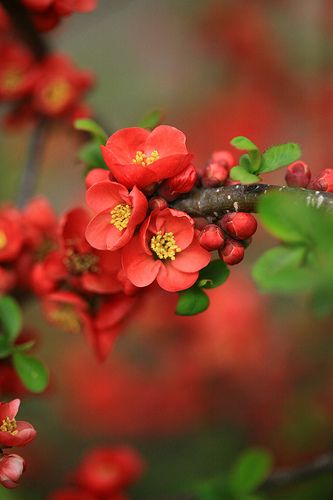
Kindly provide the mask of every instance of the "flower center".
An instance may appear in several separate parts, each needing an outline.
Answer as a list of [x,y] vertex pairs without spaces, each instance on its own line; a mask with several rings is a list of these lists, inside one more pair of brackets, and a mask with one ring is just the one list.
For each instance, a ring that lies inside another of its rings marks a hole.
[[58,326],[62,329],[71,333],[80,333],[81,329],[81,325],[80,320],[78,316],[72,307],[68,305],[63,305],[53,310],[48,313],[48,317],[51,322]]
[[5,232],[0,230],[0,250],[4,249],[6,246],[8,241]]
[[1,83],[2,89],[9,92],[15,90],[20,84],[22,80],[22,73],[19,69],[11,68],[4,75]]
[[166,259],[175,260],[176,256],[176,253],[181,252],[181,248],[178,247],[173,233],[171,232],[167,232],[163,234],[159,230],[156,235],[152,237],[150,243],[150,247],[159,259],[163,260]]
[[123,231],[128,226],[129,220],[131,216],[132,210],[131,206],[127,204],[119,204],[114,207],[112,211],[110,212],[111,216],[110,224],[113,224],[119,231]]
[[159,154],[157,150],[153,150],[149,156],[148,156],[142,151],[137,151],[135,156],[132,160],[132,164],[137,164],[143,167],[145,167],[153,163],[160,158]]
[[2,420],[2,423],[0,427],[0,431],[9,433],[12,435],[16,435],[18,432],[17,428],[17,424],[15,418],[11,419],[7,416],[6,417],[6,418]]
[[98,264],[99,258],[95,255],[90,253],[86,254],[82,254],[76,253],[72,250],[68,250],[67,258],[66,256],[65,260],[65,264],[69,271],[73,274],[80,275],[86,272],[91,272],[96,273],[98,270]]
[[57,80],[52,82],[43,89],[42,94],[43,99],[49,107],[53,110],[57,110],[61,108],[66,104],[70,97],[72,92],[72,88],[70,84],[65,80]]

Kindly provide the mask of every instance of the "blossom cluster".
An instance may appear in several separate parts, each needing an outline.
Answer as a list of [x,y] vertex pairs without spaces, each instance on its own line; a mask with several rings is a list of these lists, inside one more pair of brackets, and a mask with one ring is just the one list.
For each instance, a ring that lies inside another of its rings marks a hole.
[[32,425],[25,421],[16,421],[16,417],[20,404],[20,399],[15,399],[8,403],[0,402],[0,484],[5,487],[11,489],[16,487],[21,476],[25,469],[25,461],[21,456],[7,451],[13,447],[23,447],[32,441],[36,437],[36,432]]
[[72,474],[74,484],[70,486],[54,491],[49,497],[50,500],[126,500],[125,490],[140,478],[144,470],[144,464],[140,455],[134,450],[126,446],[111,447],[97,448],[87,453],[78,467]]

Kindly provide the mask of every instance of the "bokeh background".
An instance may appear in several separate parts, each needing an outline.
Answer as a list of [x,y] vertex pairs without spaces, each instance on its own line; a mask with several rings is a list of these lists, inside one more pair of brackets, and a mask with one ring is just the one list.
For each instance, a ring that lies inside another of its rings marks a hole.
[[[54,489],[63,485],[86,451],[99,444],[126,443],[137,447],[148,464],[145,476],[132,490],[131,499],[165,499],[205,478],[225,473],[242,449],[256,444],[272,450],[277,466],[301,463],[333,446],[333,351],[332,320],[313,317],[305,297],[272,297],[259,294],[251,279],[251,267],[260,253],[274,242],[260,230],[243,263],[233,270],[227,284],[211,293],[212,307],[198,317],[182,320],[174,315],[175,298],[161,292],[149,295],[103,365],[97,362],[82,338],[51,329],[42,318],[37,304],[29,304],[25,312],[26,324],[39,333],[38,352],[51,369],[51,385],[42,396],[23,396],[22,417],[35,425],[40,436],[24,453],[30,465],[18,491],[1,491],[2,499],[43,500]],[[184,130],[197,167],[204,165],[213,150],[229,148],[229,140],[236,135],[248,136],[263,149],[273,144],[294,141],[301,145],[304,159],[314,172],[332,167],[333,93],[333,1],[323,0],[100,0],[98,9],[90,14],[74,16],[51,34],[51,46],[69,54],[80,67],[95,71],[98,83],[89,100],[99,121],[110,131],[136,124],[147,112],[156,107],[164,110],[165,122]],[[83,202],[83,167],[76,154],[83,137],[66,126],[54,126],[49,132],[43,155],[37,191],[47,196],[58,212]],[[0,136],[0,201],[14,200],[32,129],[3,130]],[[270,498],[324,500],[333,498],[333,479],[325,476],[306,484],[270,494]],[[283,182],[283,172],[267,175],[268,182]]]

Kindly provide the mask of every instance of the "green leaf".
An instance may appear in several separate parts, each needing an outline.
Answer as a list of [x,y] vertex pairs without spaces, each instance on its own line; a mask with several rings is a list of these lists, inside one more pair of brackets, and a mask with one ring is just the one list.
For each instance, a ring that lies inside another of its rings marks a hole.
[[4,359],[10,356],[11,356],[13,349],[12,345],[9,342],[8,338],[3,334],[1,334],[0,337],[0,359]]
[[200,288],[194,286],[190,288],[179,293],[179,298],[176,309],[176,314],[178,315],[189,316],[197,314],[204,311],[208,308],[209,304],[209,299],[205,292]]
[[151,130],[152,130],[156,127],[162,122],[163,118],[163,112],[159,109],[155,109],[150,112],[146,115],[139,121],[138,126],[144,128]]
[[262,162],[258,173],[267,173],[288,165],[299,159],[301,155],[301,150],[298,144],[292,143],[288,143],[271,147],[264,152],[262,156]]
[[15,345],[13,348],[13,349],[15,352],[26,351],[30,350],[35,344],[36,342],[35,340],[31,340],[20,344]]
[[230,272],[226,264],[222,260],[218,259],[217,260],[211,261],[205,268],[201,270],[199,274],[199,278],[197,283],[198,287],[210,289],[211,288],[215,288],[223,284],[227,279],[230,273]]
[[103,145],[106,141],[108,137],[106,132],[105,132],[103,128],[94,121],[90,119],[77,119],[74,123],[74,127],[78,130],[88,132],[94,137]]
[[240,150],[253,151],[259,150],[258,149],[258,147],[249,139],[243,136],[238,136],[234,138],[230,141],[231,145]]
[[23,383],[31,392],[38,393],[43,392],[47,385],[49,377],[48,372],[46,368],[41,361],[29,355],[19,352],[15,352],[12,357],[15,370]]
[[22,316],[20,308],[14,299],[9,296],[2,296],[0,299],[0,328],[3,332],[7,339],[12,342],[16,339],[22,327]]
[[241,495],[244,494],[248,494],[254,492],[258,487],[268,476],[272,468],[272,456],[267,450],[257,448],[259,449],[250,449],[246,451],[239,457],[230,474],[229,478],[231,487],[234,492]]
[[307,244],[313,238],[313,212],[306,205],[305,199],[300,199],[297,195],[280,192],[271,192],[262,197],[258,205],[258,211],[261,217],[261,221],[268,231],[281,240],[288,243],[302,243]]
[[79,152],[79,159],[88,165],[89,169],[95,168],[99,168],[108,169],[104,161],[100,147],[100,143],[94,140],[89,142],[82,147]]
[[240,166],[236,166],[232,168],[230,172],[230,176],[232,180],[237,180],[244,184],[252,184],[257,182],[261,179],[257,176],[248,172],[244,167]]
[[308,288],[311,284],[311,280],[312,274],[307,268],[302,266],[306,252],[305,247],[298,247],[278,246],[269,250],[260,257],[252,269],[252,275],[257,284],[263,291],[278,292],[300,292]]

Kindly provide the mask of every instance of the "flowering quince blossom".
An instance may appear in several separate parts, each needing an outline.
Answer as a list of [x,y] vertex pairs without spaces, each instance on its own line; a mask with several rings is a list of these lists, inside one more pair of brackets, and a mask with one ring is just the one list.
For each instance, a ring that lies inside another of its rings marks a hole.
[[24,446],[34,439],[36,435],[36,431],[30,423],[23,421],[16,421],[15,417],[18,411],[20,404],[20,399],[15,399],[8,403],[0,403],[0,447],[5,448],[14,446],[19,447]]
[[35,83],[37,74],[36,69],[36,65],[29,51],[17,44],[12,42],[8,42],[0,45],[0,56],[1,60],[0,75],[0,101],[10,101],[24,98],[32,89]]
[[25,463],[24,459],[20,456],[16,454],[8,454],[0,456],[0,484],[5,487],[9,489],[16,488],[14,487],[18,486],[18,481],[25,469]]
[[189,288],[195,283],[198,277],[198,271],[205,267],[210,261],[210,254],[200,246],[195,232],[193,219],[183,212],[166,208],[162,210],[154,210],[143,224],[139,232],[123,250],[122,261],[125,273],[130,281],[137,287],[144,287],[149,285],[156,279],[160,287],[167,291],[174,292]]
[[23,241],[22,233],[22,229],[20,221],[20,216],[18,212],[13,209],[9,208],[1,211],[0,214],[0,263],[11,261],[18,257],[22,247]]
[[97,214],[88,225],[86,232],[87,241],[95,248],[102,250],[116,250],[126,245],[132,237],[137,225],[144,220],[148,207],[147,199],[135,185],[129,193],[127,188],[118,183],[105,181],[106,182],[99,182],[90,187],[87,192],[87,203]]
[[188,152],[186,145],[186,137],[181,131],[171,126],[165,125],[160,125],[151,132],[143,128],[135,127],[122,129],[114,133],[108,140],[105,146],[101,146],[102,152],[105,162],[118,182],[129,188],[135,185],[140,188],[148,186],[152,184],[174,176],[182,171],[189,165],[193,155]]

